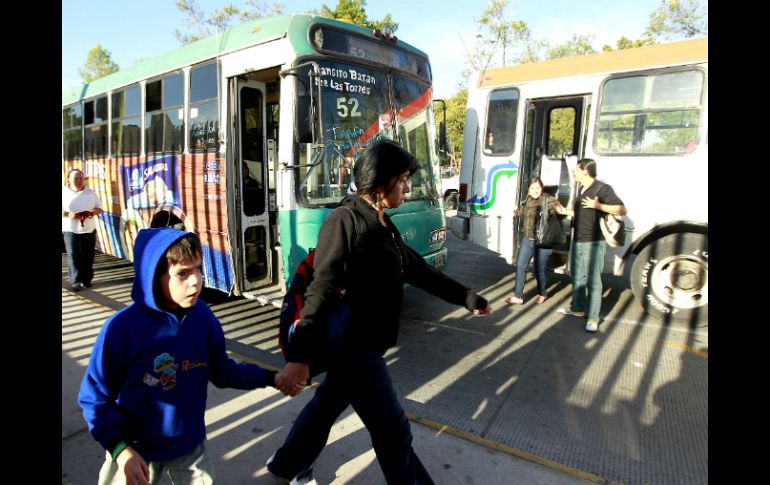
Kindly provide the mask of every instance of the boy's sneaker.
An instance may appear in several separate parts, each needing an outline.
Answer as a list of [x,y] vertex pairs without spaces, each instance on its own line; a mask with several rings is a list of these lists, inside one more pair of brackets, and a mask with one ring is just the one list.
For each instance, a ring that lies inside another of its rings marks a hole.
[[588,332],[592,333],[597,331],[598,329],[598,321],[596,320],[588,320],[584,329]]
[[283,480],[288,481],[290,485],[317,485],[316,481],[312,475],[312,467],[300,473],[292,479],[285,478],[278,475],[273,472],[270,468],[271,463],[274,461],[275,451],[268,459],[266,462],[266,466],[268,471],[274,478]]
[[579,317],[584,317],[586,312],[582,311],[573,311],[571,308],[567,307],[563,307],[565,308],[560,308],[556,311],[558,312],[567,315]]

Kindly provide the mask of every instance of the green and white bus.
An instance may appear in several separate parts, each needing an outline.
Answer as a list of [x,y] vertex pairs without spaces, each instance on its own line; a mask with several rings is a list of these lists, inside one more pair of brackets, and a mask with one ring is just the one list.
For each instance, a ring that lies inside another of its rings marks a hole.
[[359,150],[380,137],[396,140],[417,157],[419,168],[411,179],[411,194],[399,209],[389,212],[405,241],[437,269],[446,264],[445,219],[440,191],[438,153],[441,148],[433,110],[431,68],[426,54],[391,35],[318,16],[296,14],[245,23],[120,71],[63,94],[62,176],[73,166],[84,170],[88,184],[101,197],[104,210],[96,224],[100,251],[130,260],[136,231],[146,227],[173,226],[196,232],[203,242],[205,284],[210,287],[276,304],[296,266],[316,244],[320,226],[330,211],[351,189],[351,171]]

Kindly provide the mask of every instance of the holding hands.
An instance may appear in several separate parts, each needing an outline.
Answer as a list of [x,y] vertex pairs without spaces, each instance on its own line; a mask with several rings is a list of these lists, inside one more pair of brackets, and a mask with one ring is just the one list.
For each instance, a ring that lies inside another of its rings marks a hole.
[[282,371],[276,374],[275,379],[275,387],[286,395],[293,397],[302,392],[309,382],[309,365],[297,362],[288,362]]

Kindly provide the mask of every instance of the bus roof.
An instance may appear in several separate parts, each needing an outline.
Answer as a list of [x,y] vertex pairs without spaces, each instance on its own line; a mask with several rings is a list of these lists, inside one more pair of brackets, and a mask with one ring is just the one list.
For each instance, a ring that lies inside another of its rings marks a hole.
[[[286,16],[268,17],[243,23],[232,27],[219,34],[202,39],[153,58],[148,59],[89,83],[84,83],[80,88],[69,88],[62,92],[62,106],[69,104],[169,72],[247,47],[288,36],[298,56],[309,54],[314,52],[307,41],[307,30],[312,23],[323,23],[337,26],[371,36],[371,29],[320,16],[307,14],[294,14]],[[428,58],[427,54],[399,39],[395,45]]]
[[600,73],[621,72],[641,69],[688,64],[708,61],[708,37],[695,39],[588,55],[555,59],[541,62],[487,69],[479,74],[477,88],[484,88],[557,78],[587,75]]

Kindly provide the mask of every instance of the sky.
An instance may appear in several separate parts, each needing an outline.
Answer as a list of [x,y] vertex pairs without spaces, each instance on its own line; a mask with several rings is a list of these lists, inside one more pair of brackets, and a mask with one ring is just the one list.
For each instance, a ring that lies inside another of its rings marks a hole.
[[[174,0],[62,0],[62,89],[68,89],[82,84],[77,71],[85,62],[88,51],[99,44],[110,53],[113,60],[121,67],[129,67],[139,60],[153,57],[181,46],[174,36],[175,29],[184,30],[183,14],[177,10]],[[396,36],[429,54],[433,70],[435,98],[449,98],[456,92],[464,66],[465,52],[474,48],[478,24],[475,20],[480,16],[487,3],[464,0],[369,0],[365,8],[369,19],[382,19],[388,12],[399,25]],[[650,15],[661,3],[657,0],[511,0],[507,10],[514,20],[524,20],[532,30],[535,37],[556,44],[569,40],[573,34],[595,35],[593,46],[598,52],[605,43],[614,46],[617,38],[639,39],[646,27]],[[332,9],[337,5],[337,0],[283,0],[284,14],[319,9],[324,3]],[[229,4],[245,6],[244,0],[198,0],[199,6],[208,14]],[[136,20],[132,25],[127,20],[132,17]]]

